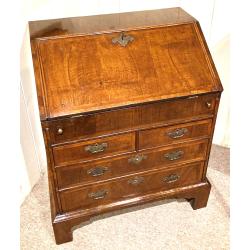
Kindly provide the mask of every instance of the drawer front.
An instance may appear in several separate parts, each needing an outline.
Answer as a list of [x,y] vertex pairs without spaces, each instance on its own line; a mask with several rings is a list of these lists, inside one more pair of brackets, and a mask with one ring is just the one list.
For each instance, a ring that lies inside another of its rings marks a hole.
[[120,135],[107,137],[99,139],[94,140],[90,140],[77,143],[69,144],[61,146],[53,147],[53,152],[55,165],[58,166],[77,163],[78,162],[101,158],[106,156],[122,154],[122,153],[131,152],[135,151],[135,133],[127,133]]
[[195,98],[190,98],[178,99],[170,101],[147,104],[139,106],[104,112],[57,120],[48,122],[51,141],[52,144],[74,140],[94,137],[106,134],[111,134],[120,131],[125,131],[153,126],[176,123],[190,119],[191,120],[196,118],[214,114],[215,102],[216,94],[207,94],[209,95],[198,96]]
[[139,196],[147,193],[160,191],[188,185],[195,184],[201,181],[203,169],[203,163],[195,163],[172,169],[166,169],[156,172],[132,176],[118,180],[95,185],[75,190],[61,191],[60,196],[63,212],[67,212],[83,208],[87,208],[96,207],[100,205],[109,203],[123,199]]
[[150,148],[160,146],[186,141],[192,139],[202,138],[210,136],[211,133],[212,121],[210,118],[209,120],[205,120],[201,121],[182,124],[181,125],[169,126],[141,131],[139,133],[139,148],[142,149]]
[[109,160],[99,160],[88,163],[78,165],[61,167],[56,168],[57,179],[59,188],[65,188],[81,184],[89,184],[97,182],[140,172],[151,170],[155,168],[170,167],[175,165],[178,163],[185,163],[185,162],[205,160],[208,141],[203,139],[202,141],[191,143],[187,143],[172,147],[167,147],[155,150],[148,150],[144,152],[136,154],[135,153],[122,156]]

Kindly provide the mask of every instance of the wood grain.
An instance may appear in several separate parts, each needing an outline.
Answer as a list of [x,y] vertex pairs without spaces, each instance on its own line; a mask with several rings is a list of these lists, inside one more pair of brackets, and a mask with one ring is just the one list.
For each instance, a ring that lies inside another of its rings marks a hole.
[[[206,177],[207,167],[222,87],[220,80],[198,21],[179,8],[158,10],[39,21],[29,22],[32,55],[34,67],[40,116],[44,137],[48,162],[48,173],[52,223],[57,245],[73,240],[72,231],[73,227],[99,214],[166,198],[186,198],[191,201],[192,209],[198,209],[206,206],[211,186]],[[128,43],[125,47],[117,43],[117,38],[131,36]]]
[[94,208],[87,209],[77,210],[73,212],[66,213],[62,215],[58,214],[53,222],[53,226],[55,238],[57,244],[61,244],[73,240],[72,231],[77,227],[74,227],[78,225],[83,222],[89,221],[90,217],[91,217],[120,209],[128,208],[136,205],[140,205],[159,200],[167,199],[185,198],[191,202],[191,206],[195,209],[199,209],[206,206],[211,188],[211,183],[207,180],[196,184],[163,191],[164,190],[157,191],[132,198],[123,199],[116,202],[106,204],[102,205],[102,209],[92,209]]
[[[135,133],[129,133],[127,134],[118,135],[116,136],[106,137],[102,139],[98,139],[80,142],[61,146],[53,147],[53,152],[55,165],[58,166],[66,165],[84,161],[101,158],[112,155],[118,155],[123,153],[135,151]],[[93,153],[93,152],[87,150],[87,147],[94,147],[97,145],[101,145],[105,143],[105,147],[102,151]]]
[[[209,95],[195,96],[195,98],[190,98],[178,99],[170,101],[148,104],[127,108],[85,115],[47,122],[43,122],[44,126],[49,126],[50,130],[51,142],[53,144],[67,142],[71,140],[87,139],[115,133],[123,131],[134,130],[153,127],[151,126],[159,126],[184,122],[213,116],[215,103],[216,94],[207,94]],[[58,129],[63,129],[63,133],[58,135]],[[211,107],[207,108],[207,103],[211,103]]]
[[47,95],[49,118],[122,106],[134,103],[139,103],[190,95],[205,93],[218,90],[217,83],[212,76],[201,46],[194,29],[193,25],[188,25],[175,26],[146,30],[131,31],[128,34],[134,37],[134,41],[126,47],[112,44],[112,39],[120,34],[109,34],[92,36],[76,37],[66,39],[43,40],[38,43],[44,77],[44,85]]
[[[187,141],[206,137],[210,136],[212,124],[212,119],[208,120],[204,120],[196,122],[186,123],[176,125],[172,126],[166,126],[158,128],[150,129],[139,131],[139,149],[144,149],[157,147]],[[175,133],[179,131],[185,131],[179,135],[174,136],[174,132]]]
[[[60,167],[56,167],[56,171],[59,189],[74,187],[81,185],[85,185],[94,184],[102,181],[106,181],[115,178],[142,172],[155,170],[156,169],[176,166],[176,164],[183,163],[205,160],[208,140],[204,140],[200,141],[196,141],[191,143],[178,144],[178,145],[151,150],[147,150],[140,153],[132,153],[117,157],[112,157],[111,159],[97,160],[86,163],[81,164],[77,164],[69,166]],[[179,159],[171,161],[165,158],[164,155],[170,153],[182,150],[184,152],[183,156]],[[91,175],[89,171],[97,168],[106,168],[102,175],[95,176]],[[130,159],[140,156],[145,158],[140,162],[133,163]]]
[[108,14],[100,15],[55,19],[35,21],[29,21],[29,29],[30,35],[33,40],[35,38],[48,37],[46,38],[76,36],[82,34],[88,34],[108,32],[116,31],[127,30],[142,28],[148,28],[158,26],[164,26],[178,24],[188,23],[196,21],[195,19],[181,8],[167,8],[169,9],[148,10],[123,13]]
[[[198,183],[201,179],[202,175],[202,163],[196,163],[184,167],[180,167],[173,169],[164,170],[158,171],[154,173],[150,173],[139,175],[135,177],[124,178],[124,179],[103,184],[98,184],[84,188],[76,190],[63,191],[59,193],[61,198],[63,211],[66,212],[84,208],[96,207],[100,206],[104,204],[110,203],[120,199],[130,198],[150,192],[163,190],[167,190],[173,188],[181,186],[189,185]],[[96,200],[88,196],[90,193],[94,193],[103,190],[107,191],[107,195],[102,199],[98,199]],[[172,175],[179,175],[179,180],[167,183],[163,180],[165,176],[169,176]],[[130,181],[137,177],[141,177],[144,179],[143,182],[136,185],[130,184]]]
[[47,118],[48,117],[48,113],[46,99],[46,95],[44,91],[43,79],[41,78],[43,77],[41,69],[40,64],[36,41],[32,40],[30,44],[31,44],[32,57],[33,61],[33,65],[34,69],[36,86],[38,103],[39,108],[40,118],[43,120]]

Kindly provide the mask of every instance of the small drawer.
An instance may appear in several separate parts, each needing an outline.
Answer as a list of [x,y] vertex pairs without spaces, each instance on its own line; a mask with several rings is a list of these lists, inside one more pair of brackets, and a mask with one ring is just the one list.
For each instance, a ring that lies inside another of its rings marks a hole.
[[141,131],[139,133],[139,149],[143,149],[155,147],[177,143],[187,141],[191,139],[196,139],[200,138],[209,137],[211,133],[212,123],[212,119],[207,119],[209,120],[204,120],[196,122],[187,123],[173,126],[167,126],[159,128],[152,129]]
[[87,185],[95,183],[95,182],[107,180],[132,174],[146,171],[156,169],[170,167],[180,163],[184,163],[205,160],[208,140],[203,140],[197,142],[180,144],[175,146],[160,148],[156,150],[149,150],[139,153],[132,153],[121,156],[115,157],[111,159],[97,160],[90,163],[85,163],[73,165],[72,166],[56,167],[57,181],[60,189],[77,186],[82,184]]
[[132,107],[127,107],[119,109],[72,117],[52,121],[44,122],[44,126],[49,126],[50,139],[52,144],[62,143],[80,139],[88,139],[99,136],[112,134],[117,132],[149,128],[153,126],[165,125],[169,125],[187,121],[188,120],[192,121],[199,118],[207,118],[203,116],[210,116],[214,115],[217,94],[207,94],[209,95],[197,96],[193,98],[184,98],[141,105]]
[[203,163],[199,162],[178,167],[171,169],[163,169],[160,171],[148,173],[140,174],[104,183],[77,189],[68,190],[59,192],[62,206],[63,212],[68,212],[80,209],[84,209],[93,207],[97,207],[101,205],[110,203],[124,199],[140,196],[148,193],[161,191],[194,184],[198,183],[201,181],[203,169]]
[[91,160],[100,158],[112,155],[116,155],[128,152],[133,152],[135,149],[135,133],[127,133],[120,135],[107,137],[99,139],[86,141],[59,146],[53,147],[54,162],[56,166],[60,166],[77,163],[79,162]]

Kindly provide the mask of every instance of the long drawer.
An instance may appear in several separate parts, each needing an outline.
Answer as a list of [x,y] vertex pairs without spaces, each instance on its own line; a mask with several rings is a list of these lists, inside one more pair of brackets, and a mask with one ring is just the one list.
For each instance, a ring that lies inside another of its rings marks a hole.
[[107,137],[99,139],[86,141],[75,143],[54,147],[53,148],[54,159],[55,165],[64,165],[71,164],[79,162],[84,161],[101,158],[107,156],[116,155],[128,152],[132,152],[135,151],[135,133],[127,133],[119,135]]
[[103,204],[111,203],[123,199],[139,196],[147,193],[170,189],[197,183],[201,181],[203,169],[203,162],[195,163],[171,169],[167,169],[152,173],[139,174],[132,177],[123,178],[121,179],[94,185],[83,188],[64,191],[59,192],[63,212],[67,212],[79,209],[97,207]]
[[206,155],[208,140],[201,140],[196,142],[179,144],[178,145],[151,150],[147,150],[139,153],[134,153],[106,160],[97,160],[90,163],[77,164],[71,166],[57,167],[56,170],[58,185],[60,189],[66,188],[78,185],[95,183],[96,182],[106,180],[140,172],[168,166],[170,167],[179,163],[194,161],[204,160]]
[[74,140],[87,138],[96,137],[106,134],[112,134],[120,131],[124,131],[167,124],[180,123],[178,122],[197,119],[201,117],[212,115],[214,114],[215,102],[216,94],[205,95],[184,98],[168,101],[164,101],[156,103],[146,104],[138,106],[96,113],[74,117],[61,119],[47,122],[45,126],[49,126],[50,139],[52,144],[61,143]]

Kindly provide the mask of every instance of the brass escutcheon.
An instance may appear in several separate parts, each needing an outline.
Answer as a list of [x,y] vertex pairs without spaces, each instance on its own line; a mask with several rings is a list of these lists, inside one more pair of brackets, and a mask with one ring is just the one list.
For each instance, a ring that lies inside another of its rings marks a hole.
[[143,181],[144,183],[144,178],[140,176],[138,177],[134,177],[134,178],[129,180],[128,183],[135,186],[136,185],[138,185],[142,183]]
[[133,41],[134,39],[133,37],[129,35],[125,35],[123,31],[119,36],[112,39],[112,43],[115,44],[117,43],[124,47],[127,46],[128,43]]
[[147,159],[147,156],[142,154],[140,155],[138,154],[133,157],[128,159],[128,163],[137,164],[141,163],[143,160]]

